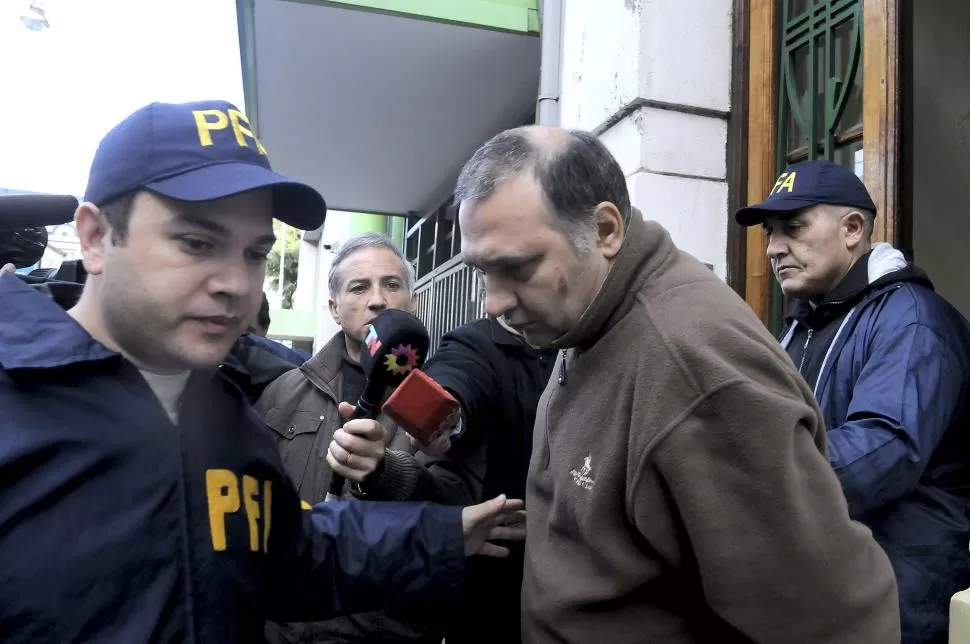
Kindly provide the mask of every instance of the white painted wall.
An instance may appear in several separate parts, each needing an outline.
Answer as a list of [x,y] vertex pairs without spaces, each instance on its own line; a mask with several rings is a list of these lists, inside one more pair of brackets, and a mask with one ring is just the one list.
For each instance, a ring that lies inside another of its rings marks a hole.
[[732,21],[732,0],[564,0],[560,113],[562,127],[604,131],[600,137],[615,156],[626,174],[633,204],[648,218],[659,222],[666,227],[679,247],[713,266],[718,276],[726,277],[727,227],[728,223],[726,169],[727,112],[730,108]]
[[970,61],[967,36],[970,31],[970,4],[963,0],[935,0],[915,3],[913,10],[913,133],[913,246],[915,263],[928,272],[937,290],[966,315],[970,317],[970,287],[967,283],[967,251],[970,246],[970,225],[966,187],[970,174],[970,85],[966,82]]
[[317,326],[314,342],[314,352],[318,351],[339,330],[339,326],[334,322],[328,308],[329,295],[328,276],[334,253],[324,247],[329,246],[335,247],[351,236],[351,222],[352,214],[334,211],[328,213],[321,240],[317,243],[302,241],[300,247],[300,257],[297,288],[294,293],[293,308],[300,310],[314,310],[317,314]]

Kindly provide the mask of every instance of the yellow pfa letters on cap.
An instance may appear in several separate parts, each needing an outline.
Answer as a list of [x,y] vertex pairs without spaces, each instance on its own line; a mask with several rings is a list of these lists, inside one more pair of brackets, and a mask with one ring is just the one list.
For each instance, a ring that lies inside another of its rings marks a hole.
[[259,140],[251,130],[248,119],[238,110],[230,109],[226,112],[216,109],[194,110],[193,113],[201,146],[213,146],[212,132],[225,129],[231,125],[237,144],[244,147],[248,147],[247,137],[254,142],[258,151],[265,156],[267,152]]
[[784,190],[789,193],[793,193],[794,184],[797,172],[793,171],[789,173],[782,173],[777,180],[774,186],[770,192],[770,194],[775,194]]

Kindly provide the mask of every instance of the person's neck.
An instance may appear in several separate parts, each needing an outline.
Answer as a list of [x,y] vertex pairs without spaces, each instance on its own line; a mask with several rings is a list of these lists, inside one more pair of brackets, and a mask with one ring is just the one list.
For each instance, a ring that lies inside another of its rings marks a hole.
[[358,341],[345,331],[344,334],[347,357],[355,363],[360,363],[360,355],[362,347],[362,343]]

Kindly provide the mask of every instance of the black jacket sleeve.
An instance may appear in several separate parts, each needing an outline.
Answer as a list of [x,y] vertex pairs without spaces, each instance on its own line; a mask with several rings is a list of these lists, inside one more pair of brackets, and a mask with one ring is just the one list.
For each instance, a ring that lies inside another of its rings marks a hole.
[[[487,455],[487,438],[483,435],[466,435],[456,442],[445,456],[433,457],[420,452],[414,455],[388,450],[385,459],[385,468],[379,483],[367,492],[367,498],[405,500],[421,500],[447,504],[464,505],[480,502],[484,483]],[[500,389],[491,359],[496,350],[488,330],[487,320],[482,320],[460,327],[445,335],[439,347],[424,369],[429,376],[458,399],[462,407],[463,416],[466,420],[480,414],[494,404]]]

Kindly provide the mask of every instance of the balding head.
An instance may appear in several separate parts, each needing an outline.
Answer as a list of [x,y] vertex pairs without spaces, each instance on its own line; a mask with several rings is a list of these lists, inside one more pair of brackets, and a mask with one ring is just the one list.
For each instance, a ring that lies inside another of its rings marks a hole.
[[596,136],[588,132],[543,126],[526,126],[501,132],[480,147],[461,171],[456,190],[456,201],[480,202],[487,200],[499,185],[527,173],[539,183],[547,208],[547,213],[578,250],[587,249],[593,225],[593,213],[598,205],[610,201],[618,210],[625,225],[629,222],[632,209],[625,177],[617,162]]

